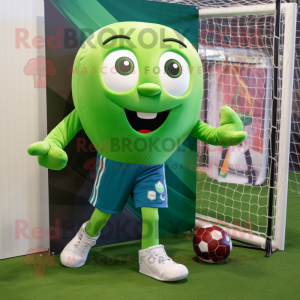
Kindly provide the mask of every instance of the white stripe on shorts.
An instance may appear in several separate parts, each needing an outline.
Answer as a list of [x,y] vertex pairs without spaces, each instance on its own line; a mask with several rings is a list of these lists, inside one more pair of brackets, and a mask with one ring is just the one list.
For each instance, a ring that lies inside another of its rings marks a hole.
[[96,187],[99,176],[100,170],[101,172],[102,164],[102,156],[100,156],[99,163],[99,167],[97,172],[96,179],[94,185],[93,191],[93,195],[90,201],[91,204],[93,204],[94,200]]
[[163,163],[163,169],[164,179],[164,183],[166,191],[167,192],[166,178],[165,173],[165,163]]
[[98,195],[98,191],[100,184],[101,179],[104,171],[105,169],[106,156],[105,158],[104,156],[102,169],[101,171],[98,182],[96,187],[96,191],[94,203],[92,203],[94,207],[97,201]]

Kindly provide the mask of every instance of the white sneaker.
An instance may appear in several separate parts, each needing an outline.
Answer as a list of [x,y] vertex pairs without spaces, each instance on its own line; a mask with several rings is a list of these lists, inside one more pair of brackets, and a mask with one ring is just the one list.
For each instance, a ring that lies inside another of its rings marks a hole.
[[79,267],[85,264],[86,259],[91,247],[95,245],[98,238],[99,238],[100,234],[95,237],[91,237],[85,232],[85,228],[89,221],[87,221],[82,225],[80,229],[76,235],[65,247],[60,256],[61,263],[65,266],[72,268]]
[[158,280],[163,281],[176,281],[184,279],[188,274],[188,269],[184,265],[178,264],[175,262],[167,255],[163,245],[159,245],[140,250],[139,251],[139,260],[140,268],[139,272]]

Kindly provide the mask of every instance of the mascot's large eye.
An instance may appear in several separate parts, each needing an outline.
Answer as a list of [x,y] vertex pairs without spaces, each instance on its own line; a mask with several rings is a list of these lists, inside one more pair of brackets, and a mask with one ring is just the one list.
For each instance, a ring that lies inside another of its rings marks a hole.
[[174,52],[165,52],[161,57],[159,63],[160,74],[160,78],[162,85],[166,92],[173,96],[180,96],[186,93],[189,87],[190,81],[190,72],[188,64],[184,58],[180,55]]
[[104,60],[102,68],[102,75],[104,82],[108,88],[114,91],[119,92],[124,92],[129,90],[133,88],[137,83],[139,75],[138,64],[136,57],[131,51],[127,50],[117,50],[110,53]]
[[179,77],[182,73],[182,68],[179,62],[174,59],[169,59],[165,64],[165,71],[168,76],[172,78],[175,78]]
[[130,58],[126,57],[121,57],[116,61],[115,66],[115,67],[118,73],[122,75],[128,75],[132,73],[134,69],[134,64],[132,60]]

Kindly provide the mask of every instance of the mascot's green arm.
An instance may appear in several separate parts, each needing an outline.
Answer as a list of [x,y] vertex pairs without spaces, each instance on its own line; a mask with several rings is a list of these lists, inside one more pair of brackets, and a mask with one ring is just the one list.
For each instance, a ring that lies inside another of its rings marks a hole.
[[73,139],[77,132],[83,128],[78,115],[75,108],[71,113],[60,122],[48,135],[44,141],[35,143],[29,146],[28,151],[30,155],[38,156],[38,161],[41,166],[54,170],[59,170],[65,167],[67,163],[68,159],[67,154],[63,150],[69,142]]
[[235,112],[228,106],[221,107],[221,112],[220,127],[216,128],[209,125],[199,120],[197,122],[190,134],[196,138],[206,143],[213,145],[219,145],[225,147],[237,145],[243,142],[247,137],[247,133],[243,131],[243,125],[241,120]]

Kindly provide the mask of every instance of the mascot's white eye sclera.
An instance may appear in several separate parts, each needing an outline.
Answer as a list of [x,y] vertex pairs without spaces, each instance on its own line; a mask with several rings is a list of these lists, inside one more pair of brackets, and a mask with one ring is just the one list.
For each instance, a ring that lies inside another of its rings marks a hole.
[[137,60],[135,56],[131,51],[127,50],[117,50],[110,53],[105,59],[103,63],[102,70],[102,74],[104,82],[108,88],[114,91],[119,92],[125,92],[133,88],[136,84],[138,80],[139,75],[138,64]]
[[162,85],[166,92],[173,96],[180,96],[186,93],[189,87],[190,81],[190,72],[188,64],[184,58],[180,55],[174,52],[165,52],[161,57],[159,63],[160,74],[160,78]]

